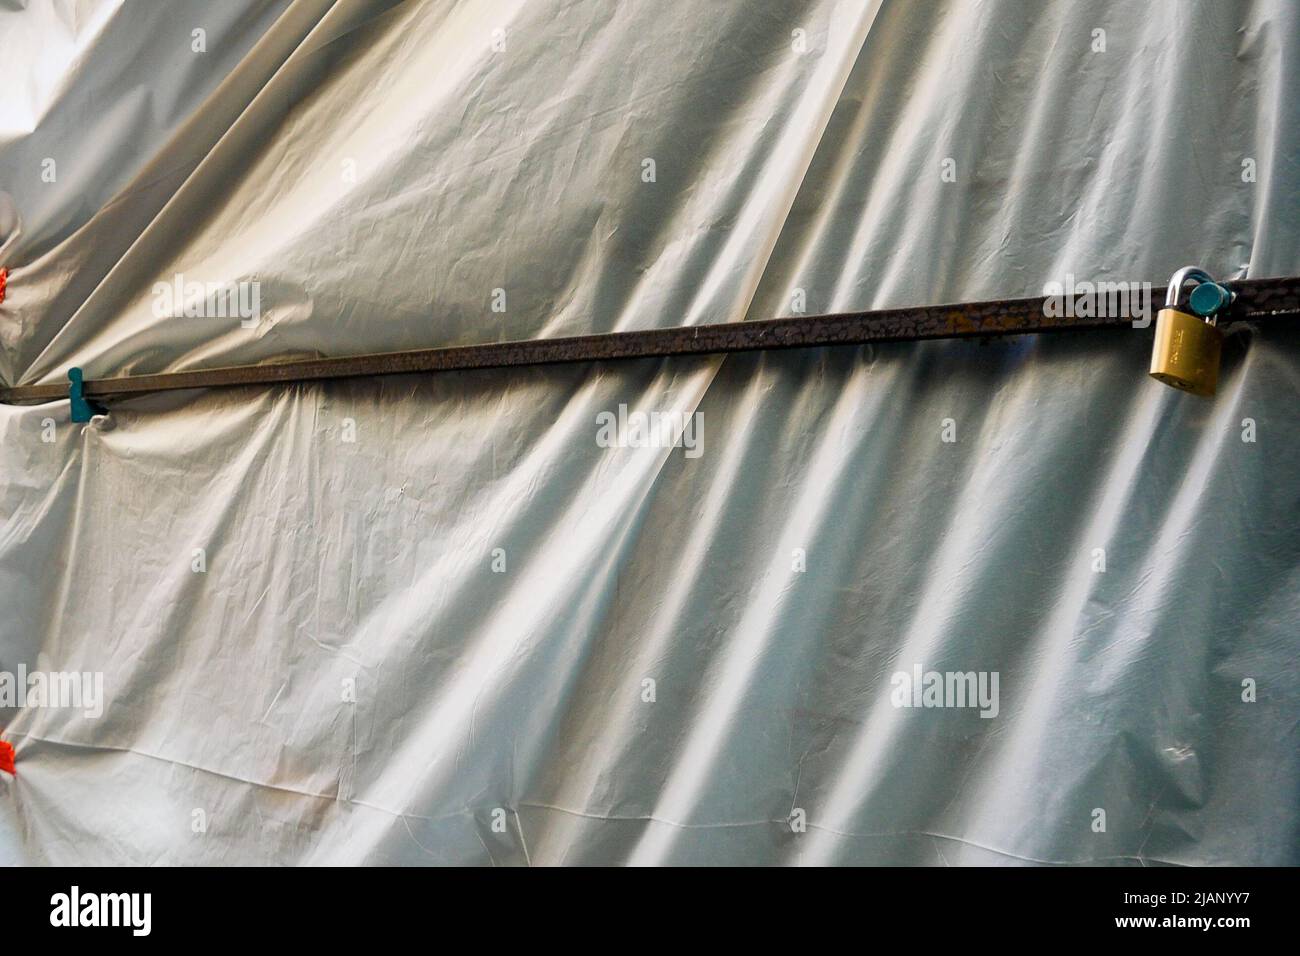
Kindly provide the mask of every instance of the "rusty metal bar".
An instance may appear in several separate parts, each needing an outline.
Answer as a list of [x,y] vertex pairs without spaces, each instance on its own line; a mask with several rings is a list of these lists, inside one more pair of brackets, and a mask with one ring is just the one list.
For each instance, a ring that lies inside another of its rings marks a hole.
[[[1031,334],[1129,327],[1132,319],[1120,316],[1069,317],[1048,315],[1046,298],[1039,297],[788,318],[429,349],[85,380],[84,393],[87,398],[106,398],[171,390],[278,384],[385,375],[723,353],[936,339]],[[1300,318],[1300,277],[1225,282],[1238,296],[1220,323]],[[49,401],[68,397],[68,383],[0,388],[0,402],[13,403]],[[1164,284],[1152,283],[1149,306],[1153,317],[1163,301]]]

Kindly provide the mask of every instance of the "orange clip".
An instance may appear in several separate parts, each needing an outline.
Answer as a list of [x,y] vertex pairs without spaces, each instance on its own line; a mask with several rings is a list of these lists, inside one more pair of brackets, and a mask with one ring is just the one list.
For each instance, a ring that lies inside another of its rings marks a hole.
[[5,741],[0,741],[0,771],[12,775],[16,776],[15,761],[15,751],[12,745]]

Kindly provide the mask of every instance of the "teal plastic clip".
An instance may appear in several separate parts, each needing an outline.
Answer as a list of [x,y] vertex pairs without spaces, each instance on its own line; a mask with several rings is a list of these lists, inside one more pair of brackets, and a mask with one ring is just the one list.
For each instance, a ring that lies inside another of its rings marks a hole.
[[107,413],[106,409],[99,404],[85,398],[84,394],[83,373],[81,368],[73,367],[68,370],[68,377],[70,384],[70,395],[71,421],[75,423],[85,423],[90,421],[94,415]]
[[1215,315],[1232,302],[1233,294],[1223,286],[1214,282],[1202,282],[1194,287],[1189,296],[1188,302],[1191,309],[1196,315],[1205,318]]

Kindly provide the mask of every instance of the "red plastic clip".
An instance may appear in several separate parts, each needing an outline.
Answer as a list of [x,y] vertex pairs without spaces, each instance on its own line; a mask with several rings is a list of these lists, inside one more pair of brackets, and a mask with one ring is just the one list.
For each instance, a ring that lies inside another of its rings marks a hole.
[[6,773],[10,775],[16,776],[15,761],[15,751],[12,745],[5,741],[0,741],[0,772]]
[[0,267],[0,304],[2,304],[5,298],[6,287],[7,283],[8,268]]

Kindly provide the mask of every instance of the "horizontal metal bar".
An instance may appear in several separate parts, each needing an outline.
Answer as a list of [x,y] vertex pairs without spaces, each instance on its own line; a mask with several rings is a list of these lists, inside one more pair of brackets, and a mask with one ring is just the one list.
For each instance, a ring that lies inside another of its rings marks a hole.
[[[1048,314],[1048,298],[1039,297],[775,319],[440,348],[85,380],[83,393],[90,399],[173,390],[275,384],[397,374],[693,355],[936,339],[1075,331],[1128,327],[1133,320],[1125,316],[1083,317]],[[1300,276],[1224,283],[1238,296],[1220,323],[1300,317]],[[47,401],[68,397],[67,383],[0,388],[0,402],[13,403]],[[1164,285],[1152,284],[1150,305],[1152,317],[1163,303]]]

